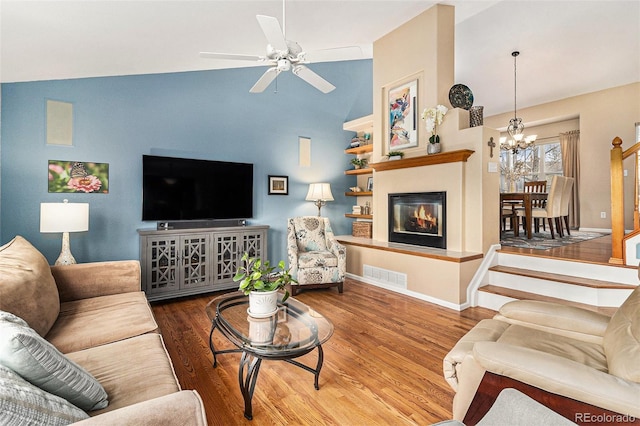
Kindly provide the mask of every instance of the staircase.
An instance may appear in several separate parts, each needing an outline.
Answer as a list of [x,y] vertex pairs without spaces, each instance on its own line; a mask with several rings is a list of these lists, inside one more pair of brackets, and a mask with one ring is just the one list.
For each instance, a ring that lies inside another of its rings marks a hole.
[[578,261],[553,258],[536,255],[508,253],[498,250],[491,252],[492,258],[483,263],[488,267],[473,278],[478,280],[475,305],[497,310],[505,303],[514,300],[528,299],[548,301],[581,307],[609,315],[613,313],[636,287],[639,281],[637,268],[619,265],[586,263]]

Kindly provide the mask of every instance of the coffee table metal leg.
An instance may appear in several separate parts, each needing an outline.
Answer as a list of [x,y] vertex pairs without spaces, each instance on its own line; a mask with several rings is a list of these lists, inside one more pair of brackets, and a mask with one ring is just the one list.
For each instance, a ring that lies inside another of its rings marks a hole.
[[216,351],[215,350],[212,339],[213,333],[216,327],[216,322],[212,320],[211,332],[210,330],[209,339],[209,346],[213,356],[213,367],[215,368],[217,365]]
[[320,373],[323,363],[323,350],[320,344],[317,346],[318,352],[318,360],[315,372],[315,377],[314,386],[316,390],[319,390],[319,377]]
[[[240,362],[239,369],[239,382],[242,395],[244,399],[245,407],[244,415],[248,420],[252,420],[252,399],[262,359],[254,356],[246,352],[243,352]],[[247,368],[246,373],[245,372],[245,367]]]

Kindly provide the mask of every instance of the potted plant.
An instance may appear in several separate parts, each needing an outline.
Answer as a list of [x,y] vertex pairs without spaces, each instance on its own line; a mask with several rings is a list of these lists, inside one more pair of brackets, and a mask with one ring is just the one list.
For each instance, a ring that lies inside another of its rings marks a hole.
[[395,160],[402,159],[404,156],[405,155],[403,151],[389,151],[388,155],[387,153],[387,158],[390,160]]
[[428,154],[438,153],[441,151],[440,144],[440,138],[437,132],[437,126],[441,124],[448,110],[448,108],[443,105],[438,105],[435,107],[425,109],[422,114],[422,119],[425,120],[425,125],[426,129],[431,135],[429,138],[429,144],[427,148]]
[[353,168],[358,169],[366,167],[367,163],[368,163],[367,159],[363,158],[354,158],[350,160],[350,163],[355,167]]
[[290,273],[290,269],[286,269],[285,263],[282,259],[277,266],[272,266],[268,260],[263,261],[259,258],[251,257],[245,252],[241,259],[242,262],[233,278],[234,282],[240,282],[238,289],[249,296],[249,315],[260,317],[270,316],[277,311],[277,294],[279,289],[284,288],[283,302],[289,297],[289,293],[285,286],[289,284],[297,282]]

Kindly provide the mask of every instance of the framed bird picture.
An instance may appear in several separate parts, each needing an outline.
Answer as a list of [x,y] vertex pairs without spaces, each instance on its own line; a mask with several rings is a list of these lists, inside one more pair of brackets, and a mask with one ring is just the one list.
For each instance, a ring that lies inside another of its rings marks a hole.
[[54,160],[48,160],[48,192],[53,193],[98,193],[105,194],[109,193],[109,163],[104,163]]

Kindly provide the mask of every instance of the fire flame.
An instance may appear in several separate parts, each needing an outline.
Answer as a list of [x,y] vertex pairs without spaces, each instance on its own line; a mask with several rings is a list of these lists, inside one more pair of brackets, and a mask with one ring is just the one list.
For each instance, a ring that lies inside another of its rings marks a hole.
[[435,228],[437,224],[437,218],[431,215],[431,213],[427,213],[424,205],[420,205],[418,209],[414,211],[414,216],[416,220],[416,224],[420,227],[426,229]]

